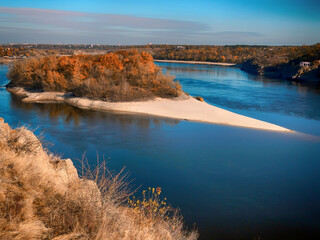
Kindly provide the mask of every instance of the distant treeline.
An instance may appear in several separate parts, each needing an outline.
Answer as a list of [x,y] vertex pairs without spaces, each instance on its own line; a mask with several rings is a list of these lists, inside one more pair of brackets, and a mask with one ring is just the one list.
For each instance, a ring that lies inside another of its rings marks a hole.
[[40,48],[36,48],[33,46],[10,45],[0,45],[0,58],[13,57],[22,57],[20,56],[30,57],[37,56],[37,57],[41,56],[58,55],[56,54],[65,55],[72,55],[73,51],[69,49],[53,49],[47,48],[49,49]]
[[85,54],[93,54],[119,51],[120,50],[125,50],[136,49],[150,53],[155,59],[201,61],[236,63],[242,63],[250,59],[258,59],[259,61],[270,62],[271,66],[274,62],[281,63],[289,62],[294,59],[300,59],[306,61],[310,61],[319,60],[320,43],[314,45],[292,46],[272,46],[250,45],[228,45],[224,46],[204,45],[166,45],[162,44],[134,45],[104,45],[92,44],[88,45],[62,44],[12,44],[0,45],[0,56],[14,56],[28,53],[31,56],[44,56],[57,54],[64,55],[70,55],[82,53]]
[[181,87],[179,83],[174,81],[174,77],[162,73],[161,69],[154,64],[152,56],[148,53],[138,51],[134,49],[126,51],[119,51],[102,55],[84,55],[66,56],[60,57],[52,56],[41,58],[35,58],[23,61],[16,62],[10,69],[8,76],[11,81],[9,87],[18,86],[36,89],[40,89],[44,91],[56,91],[71,92],[77,96],[98,99],[103,99],[109,101],[128,101],[146,99],[151,98],[156,96],[169,98],[178,96],[181,92]]
[[300,59],[304,61],[312,61],[320,59],[320,42],[319,44],[308,46],[248,46],[244,45],[222,46],[206,46],[180,45],[182,46],[175,45],[161,46],[153,47],[153,55],[155,59],[178,60],[202,61],[217,62],[238,63],[242,63],[247,60],[252,59],[258,59],[272,65],[276,62],[277,64],[287,62],[294,59]]
[[[303,79],[308,80],[312,78],[312,81],[320,81],[320,70],[319,66],[320,58],[320,43],[314,45],[292,46],[271,46],[249,45],[214,46],[212,45],[168,45],[160,44],[156,45],[152,44],[142,45],[83,45],[39,44],[14,44],[0,45],[0,56],[34,56],[38,57],[55,55],[62,56],[70,56],[80,54],[86,54],[95,55],[135,49],[139,52],[146,52],[152,55],[155,59],[170,60],[197,61],[219,62],[228,63],[236,63],[240,65],[242,70],[255,74],[265,75],[272,77],[291,79]],[[301,70],[300,63],[304,61],[309,62],[310,68],[305,68]],[[304,74],[312,70],[312,74]],[[302,74],[309,77],[301,78]]]

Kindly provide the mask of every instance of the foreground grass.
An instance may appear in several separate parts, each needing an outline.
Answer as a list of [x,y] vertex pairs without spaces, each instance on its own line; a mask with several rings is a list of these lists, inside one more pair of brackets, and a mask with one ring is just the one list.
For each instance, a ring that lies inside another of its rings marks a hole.
[[192,240],[197,238],[197,232],[188,232],[184,230],[181,217],[167,207],[165,202],[160,200],[161,189],[151,189],[146,198],[145,194],[142,202],[129,197],[124,175],[120,174],[115,175],[107,171],[103,164],[92,171],[87,164],[82,165],[82,171],[79,177],[76,169],[70,159],[65,160],[53,155],[43,148],[41,143],[32,132],[23,127],[13,130],[0,118],[0,239],[52,239],[56,240],[87,239],[182,239]]
[[120,51],[103,55],[81,55],[57,57],[53,56],[15,62],[9,72],[8,76],[11,81],[9,87],[22,87],[46,91],[72,92],[75,96],[106,100],[107,101],[125,101],[146,100],[155,97],[171,98],[179,96],[182,91],[179,83],[174,81],[174,77],[167,74],[163,74],[160,68],[154,64],[152,56],[147,53],[134,50]]

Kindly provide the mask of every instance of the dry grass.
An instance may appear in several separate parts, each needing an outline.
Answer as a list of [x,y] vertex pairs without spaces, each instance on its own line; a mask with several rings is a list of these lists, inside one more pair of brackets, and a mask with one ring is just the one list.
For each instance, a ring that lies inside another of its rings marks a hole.
[[173,214],[151,215],[127,203],[131,193],[126,180],[127,175],[123,171],[117,174],[109,171],[103,161],[93,170],[84,158],[81,164],[80,178],[70,159],[64,160],[47,152],[33,133],[24,128],[13,130],[0,119],[0,239],[14,239],[18,240],[27,239],[52,239],[56,240],[89,239],[197,239],[197,233],[184,231],[181,216]]

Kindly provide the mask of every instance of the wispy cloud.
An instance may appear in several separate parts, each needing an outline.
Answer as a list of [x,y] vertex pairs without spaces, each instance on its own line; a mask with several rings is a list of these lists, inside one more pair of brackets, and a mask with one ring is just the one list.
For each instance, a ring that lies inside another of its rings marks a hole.
[[215,32],[207,34],[208,36],[212,36],[226,38],[240,38],[245,37],[249,38],[254,37],[262,37],[263,35],[259,33],[255,32],[236,31],[223,31],[221,32]]
[[142,44],[151,41],[155,42],[170,43],[201,43],[203,37],[210,41],[232,38],[259,37],[259,33],[243,32],[212,32],[207,24],[190,21],[152,18],[126,15],[92,13],[30,8],[16,8],[0,7],[0,42],[40,42],[55,43],[59,42],[72,43],[91,43],[114,44],[118,43],[123,44]]

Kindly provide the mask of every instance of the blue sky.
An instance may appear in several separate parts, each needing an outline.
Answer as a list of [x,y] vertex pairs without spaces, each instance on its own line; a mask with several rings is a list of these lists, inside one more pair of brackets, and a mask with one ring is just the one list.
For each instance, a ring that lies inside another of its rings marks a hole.
[[163,1],[125,0],[111,1],[105,0],[77,1],[57,0],[53,1],[27,0],[0,1],[0,43],[52,43],[107,44],[145,44],[149,42],[156,43],[183,44],[215,44],[219,45],[232,44],[252,44],[291,45],[314,44],[320,42],[320,0],[258,0],[233,0],[225,1],[219,0],[177,1],[161,0]]

